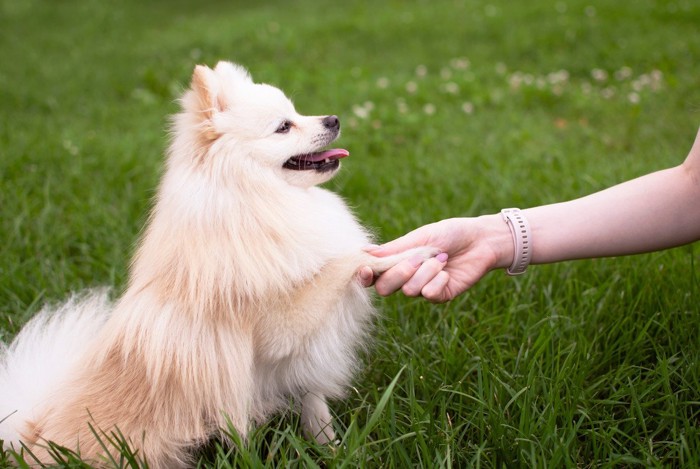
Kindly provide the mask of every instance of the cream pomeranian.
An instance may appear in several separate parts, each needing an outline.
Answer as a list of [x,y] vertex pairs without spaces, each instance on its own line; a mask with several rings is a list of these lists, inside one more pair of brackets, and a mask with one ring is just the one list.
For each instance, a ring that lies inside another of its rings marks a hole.
[[253,423],[262,422],[293,400],[299,404],[304,432],[322,444],[335,439],[326,398],[341,398],[358,364],[356,353],[365,340],[374,312],[369,294],[356,280],[355,271],[365,264],[380,272],[415,254],[428,258],[438,253],[430,247],[387,258],[374,258],[361,249],[371,241],[367,231],[358,223],[339,196],[316,186],[334,177],[347,150],[325,148],[340,135],[340,120],[335,116],[301,116],[280,90],[267,84],[255,84],[244,67],[222,61],[214,68],[196,66],[189,91],[181,99],[182,111],[175,116],[166,167],[151,214],[131,266],[127,290],[113,303],[105,289],[76,295],[59,307],[46,307],[22,329],[13,342],[0,350],[0,437],[8,447],[24,444],[42,461],[50,460],[45,445],[50,441],[80,452],[82,457],[98,466],[106,460],[105,448],[95,435],[121,435],[153,469],[192,465],[192,451],[212,438],[227,439],[222,429],[230,422],[244,438]]

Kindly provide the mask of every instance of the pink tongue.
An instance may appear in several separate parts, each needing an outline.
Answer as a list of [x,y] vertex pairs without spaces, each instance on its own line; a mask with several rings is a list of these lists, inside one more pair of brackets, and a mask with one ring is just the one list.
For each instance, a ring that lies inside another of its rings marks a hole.
[[303,159],[307,161],[315,162],[322,161],[326,159],[333,160],[340,159],[349,156],[349,152],[344,149],[332,149],[321,152],[312,154]]

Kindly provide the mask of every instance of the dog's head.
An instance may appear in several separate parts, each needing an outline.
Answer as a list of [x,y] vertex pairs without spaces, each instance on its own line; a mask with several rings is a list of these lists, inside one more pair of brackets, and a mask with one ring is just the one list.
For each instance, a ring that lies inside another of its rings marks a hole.
[[340,122],[336,116],[304,116],[297,113],[291,101],[278,89],[270,85],[254,83],[246,70],[241,66],[227,62],[219,62],[214,69],[200,65],[195,68],[190,89],[183,98],[183,111],[174,131],[190,133],[191,158],[198,164],[221,169],[223,173],[235,175],[242,168],[256,172],[270,172],[287,182],[296,186],[307,187],[325,182],[336,174],[340,166],[339,159],[348,156],[348,151],[341,149],[324,149],[340,135]]

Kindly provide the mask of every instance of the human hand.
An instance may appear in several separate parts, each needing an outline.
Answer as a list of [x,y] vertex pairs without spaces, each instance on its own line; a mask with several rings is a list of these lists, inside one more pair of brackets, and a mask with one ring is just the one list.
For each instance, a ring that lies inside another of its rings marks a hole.
[[490,270],[510,265],[513,254],[512,236],[508,228],[499,215],[491,215],[475,218],[452,218],[423,226],[401,237],[380,246],[368,248],[367,252],[378,257],[395,254],[417,246],[433,246],[442,250],[443,254],[423,262],[417,259],[411,259],[401,262],[375,279],[369,267],[363,267],[358,274],[363,285],[368,286],[374,283],[378,293],[383,296],[387,296],[401,289],[404,294],[412,297],[420,295],[433,302],[447,302],[473,286]]

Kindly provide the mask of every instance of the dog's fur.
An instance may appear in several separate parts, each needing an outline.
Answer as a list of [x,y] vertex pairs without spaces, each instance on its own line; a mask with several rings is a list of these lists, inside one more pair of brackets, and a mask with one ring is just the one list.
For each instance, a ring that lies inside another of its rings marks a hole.
[[[80,451],[82,456],[99,465],[104,451],[93,434],[120,434],[154,468],[188,466],[192,449],[214,437],[225,438],[219,430],[230,422],[243,437],[253,422],[262,422],[293,399],[301,404],[301,420],[307,434],[323,443],[335,439],[325,398],[340,398],[356,367],[356,351],[363,341],[374,311],[368,293],[356,282],[355,271],[364,264],[380,272],[417,252],[377,260],[361,250],[371,239],[337,195],[315,186],[330,179],[337,171],[343,152],[330,152],[329,160],[317,162],[313,155],[338,137],[340,127],[336,116],[312,117],[299,115],[280,89],[253,83],[245,68],[223,61],[213,69],[197,65],[190,88],[182,98],[182,110],[174,119],[172,141],[155,205],[134,259],[125,293],[112,305],[105,289],[76,296],[58,308],[46,308],[24,327],[13,342],[0,353],[0,432],[7,445],[26,444],[39,459],[48,460],[45,445],[49,440]],[[292,169],[284,163],[298,154],[297,165],[311,160],[310,170]],[[420,256],[434,256],[434,249],[423,249]]]

